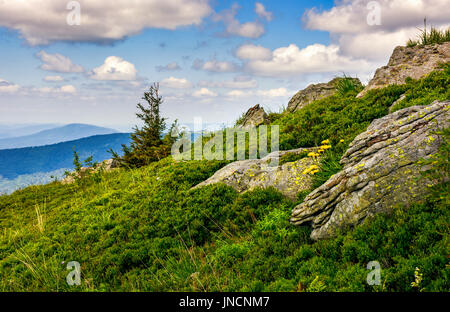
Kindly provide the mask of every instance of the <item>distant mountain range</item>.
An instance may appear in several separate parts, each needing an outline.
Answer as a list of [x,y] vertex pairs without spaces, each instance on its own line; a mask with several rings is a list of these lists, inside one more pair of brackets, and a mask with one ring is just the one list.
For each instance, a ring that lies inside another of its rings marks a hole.
[[15,137],[25,136],[29,135],[34,134],[41,131],[62,126],[59,124],[16,124],[8,125],[0,124],[0,139]]
[[[112,133],[114,134],[97,135],[61,143],[43,146],[0,150],[0,178],[9,179],[14,179],[22,175],[27,175],[37,173],[43,173],[57,170],[63,168],[73,168],[73,149],[77,151],[82,161],[92,155],[94,160],[99,162],[112,157],[107,151],[111,148],[117,152],[121,152],[121,144],[130,144],[130,133]],[[66,133],[59,137],[69,137],[68,129],[80,128],[71,126],[67,127],[58,128]],[[79,136],[79,133],[73,133],[72,136]],[[104,128],[97,127],[99,132]],[[93,130],[92,125],[88,129]]]
[[[41,146],[76,140],[92,136],[116,133],[118,132],[116,130],[107,128],[84,124],[70,124],[64,126],[43,130],[39,132],[27,135],[0,139],[0,150],[37,146]],[[30,127],[29,131],[33,131]]]

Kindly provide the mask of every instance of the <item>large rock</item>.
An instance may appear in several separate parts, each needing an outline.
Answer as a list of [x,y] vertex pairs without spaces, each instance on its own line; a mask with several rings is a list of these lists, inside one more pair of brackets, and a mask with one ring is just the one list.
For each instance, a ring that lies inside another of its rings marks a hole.
[[433,71],[438,70],[440,63],[445,63],[450,61],[450,42],[445,42],[447,43],[422,46],[408,47],[400,46],[396,47],[393,52],[387,65],[377,69],[373,79],[369,82],[368,86],[356,97],[362,97],[370,90],[385,87],[392,84],[404,84],[407,77],[410,77],[414,79],[419,79]]
[[426,158],[437,152],[440,142],[434,131],[449,126],[449,108],[450,100],[446,102],[435,102],[428,106],[416,106],[403,109],[372,122],[366,131],[355,138],[340,161],[344,166],[343,170],[331,177],[328,181],[308,195],[302,204],[295,207],[292,212],[291,223],[298,225],[309,224],[313,227],[311,238],[318,239],[334,236],[336,230],[359,224],[367,217],[379,213],[389,213],[397,205],[402,204],[407,205],[420,199],[422,195],[426,193],[430,182],[420,177],[421,166],[417,162],[422,158]]
[[314,101],[333,95],[337,92],[337,86],[340,80],[345,79],[352,79],[356,85],[362,85],[358,78],[345,78],[339,77],[335,78],[327,83],[311,84],[307,88],[300,91],[295,94],[291,99],[288,104],[288,111],[293,112],[298,110],[304,107]]
[[288,151],[273,152],[261,159],[256,159],[236,161],[224,167],[207,180],[194,187],[196,188],[216,183],[224,183],[234,188],[239,192],[244,192],[258,187],[265,188],[272,186],[278,190],[284,195],[290,199],[296,201],[297,195],[300,191],[310,189],[312,186],[311,174],[303,174],[303,171],[317,162],[310,157],[304,157],[298,160],[275,166],[272,165],[274,160],[280,161],[280,158],[288,154],[305,155],[309,152],[316,151],[317,148],[302,148]]
[[268,122],[268,117],[266,113],[262,107],[258,104],[248,110],[244,116],[244,117],[241,123],[238,127],[244,129],[258,126],[263,124],[267,124]]
[[79,173],[73,172],[69,175],[68,175],[62,180],[61,181],[62,184],[70,184],[75,182],[75,178],[82,178],[96,171],[100,170],[107,171],[105,172],[111,171],[117,168],[119,168],[120,165],[118,161],[114,159],[107,159],[102,162],[98,163],[94,168],[90,167],[83,167],[81,168]]

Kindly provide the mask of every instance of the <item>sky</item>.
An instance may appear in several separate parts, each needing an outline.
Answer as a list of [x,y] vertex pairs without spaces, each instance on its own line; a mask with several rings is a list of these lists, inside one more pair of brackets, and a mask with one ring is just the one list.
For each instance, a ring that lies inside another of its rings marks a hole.
[[125,131],[138,122],[135,117],[136,105],[152,82],[160,82],[160,92],[163,97],[162,114],[171,121],[178,119],[180,123],[191,124],[197,116],[202,118],[204,124],[222,125],[231,123],[252,106],[259,103],[268,111],[278,112],[286,106],[291,96],[311,83],[325,82],[343,74],[358,77],[366,85],[378,67],[386,64],[394,47],[405,44],[408,38],[416,38],[426,16],[428,24],[439,28],[449,26],[448,0],[391,0],[369,1],[363,0],[317,1],[285,0],[281,1],[155,0],[82,0],[76,1],[54,0],[0,0],[0,124],[59,123],[86,123],[111,127]]

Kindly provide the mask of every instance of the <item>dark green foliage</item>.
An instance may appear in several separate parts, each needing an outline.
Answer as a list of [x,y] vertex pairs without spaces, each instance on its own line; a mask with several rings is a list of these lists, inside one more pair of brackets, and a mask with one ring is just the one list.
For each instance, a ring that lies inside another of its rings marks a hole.
[[116,160],[119,160],[122,165],[129,168],[135,168],[143,166],[162,159],[170,155],[171,147],[174,140],[172,137],[172,131],[176,126],[176,120],[172,125],[168,134],[163,139],[163,133],[166,128],[165,118],[160,116],[160,106],[163,102],[162,98],[159,94],[159,84],[155,83],[150,87],[148,92],[144,92],[143,100],[147,102],[146,107],[140,103],[136,104],[139,111],[136,115],[144,124],[141,128],[135,126],[134,131],[131,135],[131,144],[129,147],[125,145],[122,146],[123,156],[119,157],[114,151],[110,150],[111,153]]
[[362,91],[363,87],[360,83],[358,83],[353,79],[344,75],[342,78],[337,81],[337,85],[336,86],[338,93],[342,96],[348,93],[349,92],[358,92]]

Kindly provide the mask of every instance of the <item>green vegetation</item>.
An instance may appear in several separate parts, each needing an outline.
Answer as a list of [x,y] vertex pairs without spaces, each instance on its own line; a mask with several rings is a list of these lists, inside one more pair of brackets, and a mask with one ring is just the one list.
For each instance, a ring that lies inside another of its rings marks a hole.
[[[242,194],[227,186],[218,184],[192,190],[193,186],[204,180],[225,165],[227,161],[174,161],[169,157],[136,169],[120,169],[85,178],[82,183],[62,185],[56,182],[42,186],[34,186],[0,198],[0,291],[287,291],[450,291],[449,244],[449,182],[444,179],[430,189],[430,195],[407,208],[399,205],[391,216],[379,215],[332,239],[315,242],[310,241],[310,228],[293,226],[288,222],[294,204],[274,189],[258,189]],[[356,99],[357,90],[350,90],[313,103],[298,112],[281,114],[273,121],[280,126],[280,149],[317,146],[328,138],[333,148],[326,152],[319,171],[314,177],[316,186],[340,169],[338,161],[354,137],[366,129],[371,121],[388,113],[389,107],[404,93],[407,98],[398,104],[403,107],[429,104],[436,99],[450,99],[444,82],[449,80],[449,65],[419,81],[410,81],[405,85],[370,91],[364,98]],[[433,169],[424,172],[427,178],[448,170],[448,128],[444,145],[432,161]],[[68,261],[78,261],[81,265],[81,286],[69,286],[65,281]],[[371,260],[381,263],[381,286],[371,286],[366,283],[367,265]],[[300,202],[308,193],[303,191],[298,197]]]
[[425,22],[424,29],[420,30],[420,34],[418,39],[416,40],[411,39],[407,42],[407,46],[409,47],[430,45],[433,44],[441,44],[445,42],[450,42],[450,27],[444,30],[437,29],[433,27],[432,26],[429,32],[427,32],[426,21]]
[[173,132],[177,126],[177,121],[174,122],[165,136],[162,134],[166,129],[166,118],[160,117],[160,106],[163,102],[162,98],[159,94],[159,84],[155,83],[150,87],[148,92],[144,92],[143,100],[147,102],[146,107],[140,103],[136,104],[139,111],[136,115],[144,124],[142,128],[135,126],[131,135],[131,142],[130,146],[122,145],[123,156],[121,157],[110,148],[110,152],[114,158],[125,167],[130,168],[134,168],[141,167],[162,159],[170,155],[171,148],[172,144],[176,141],[177,137],[172,137]]

